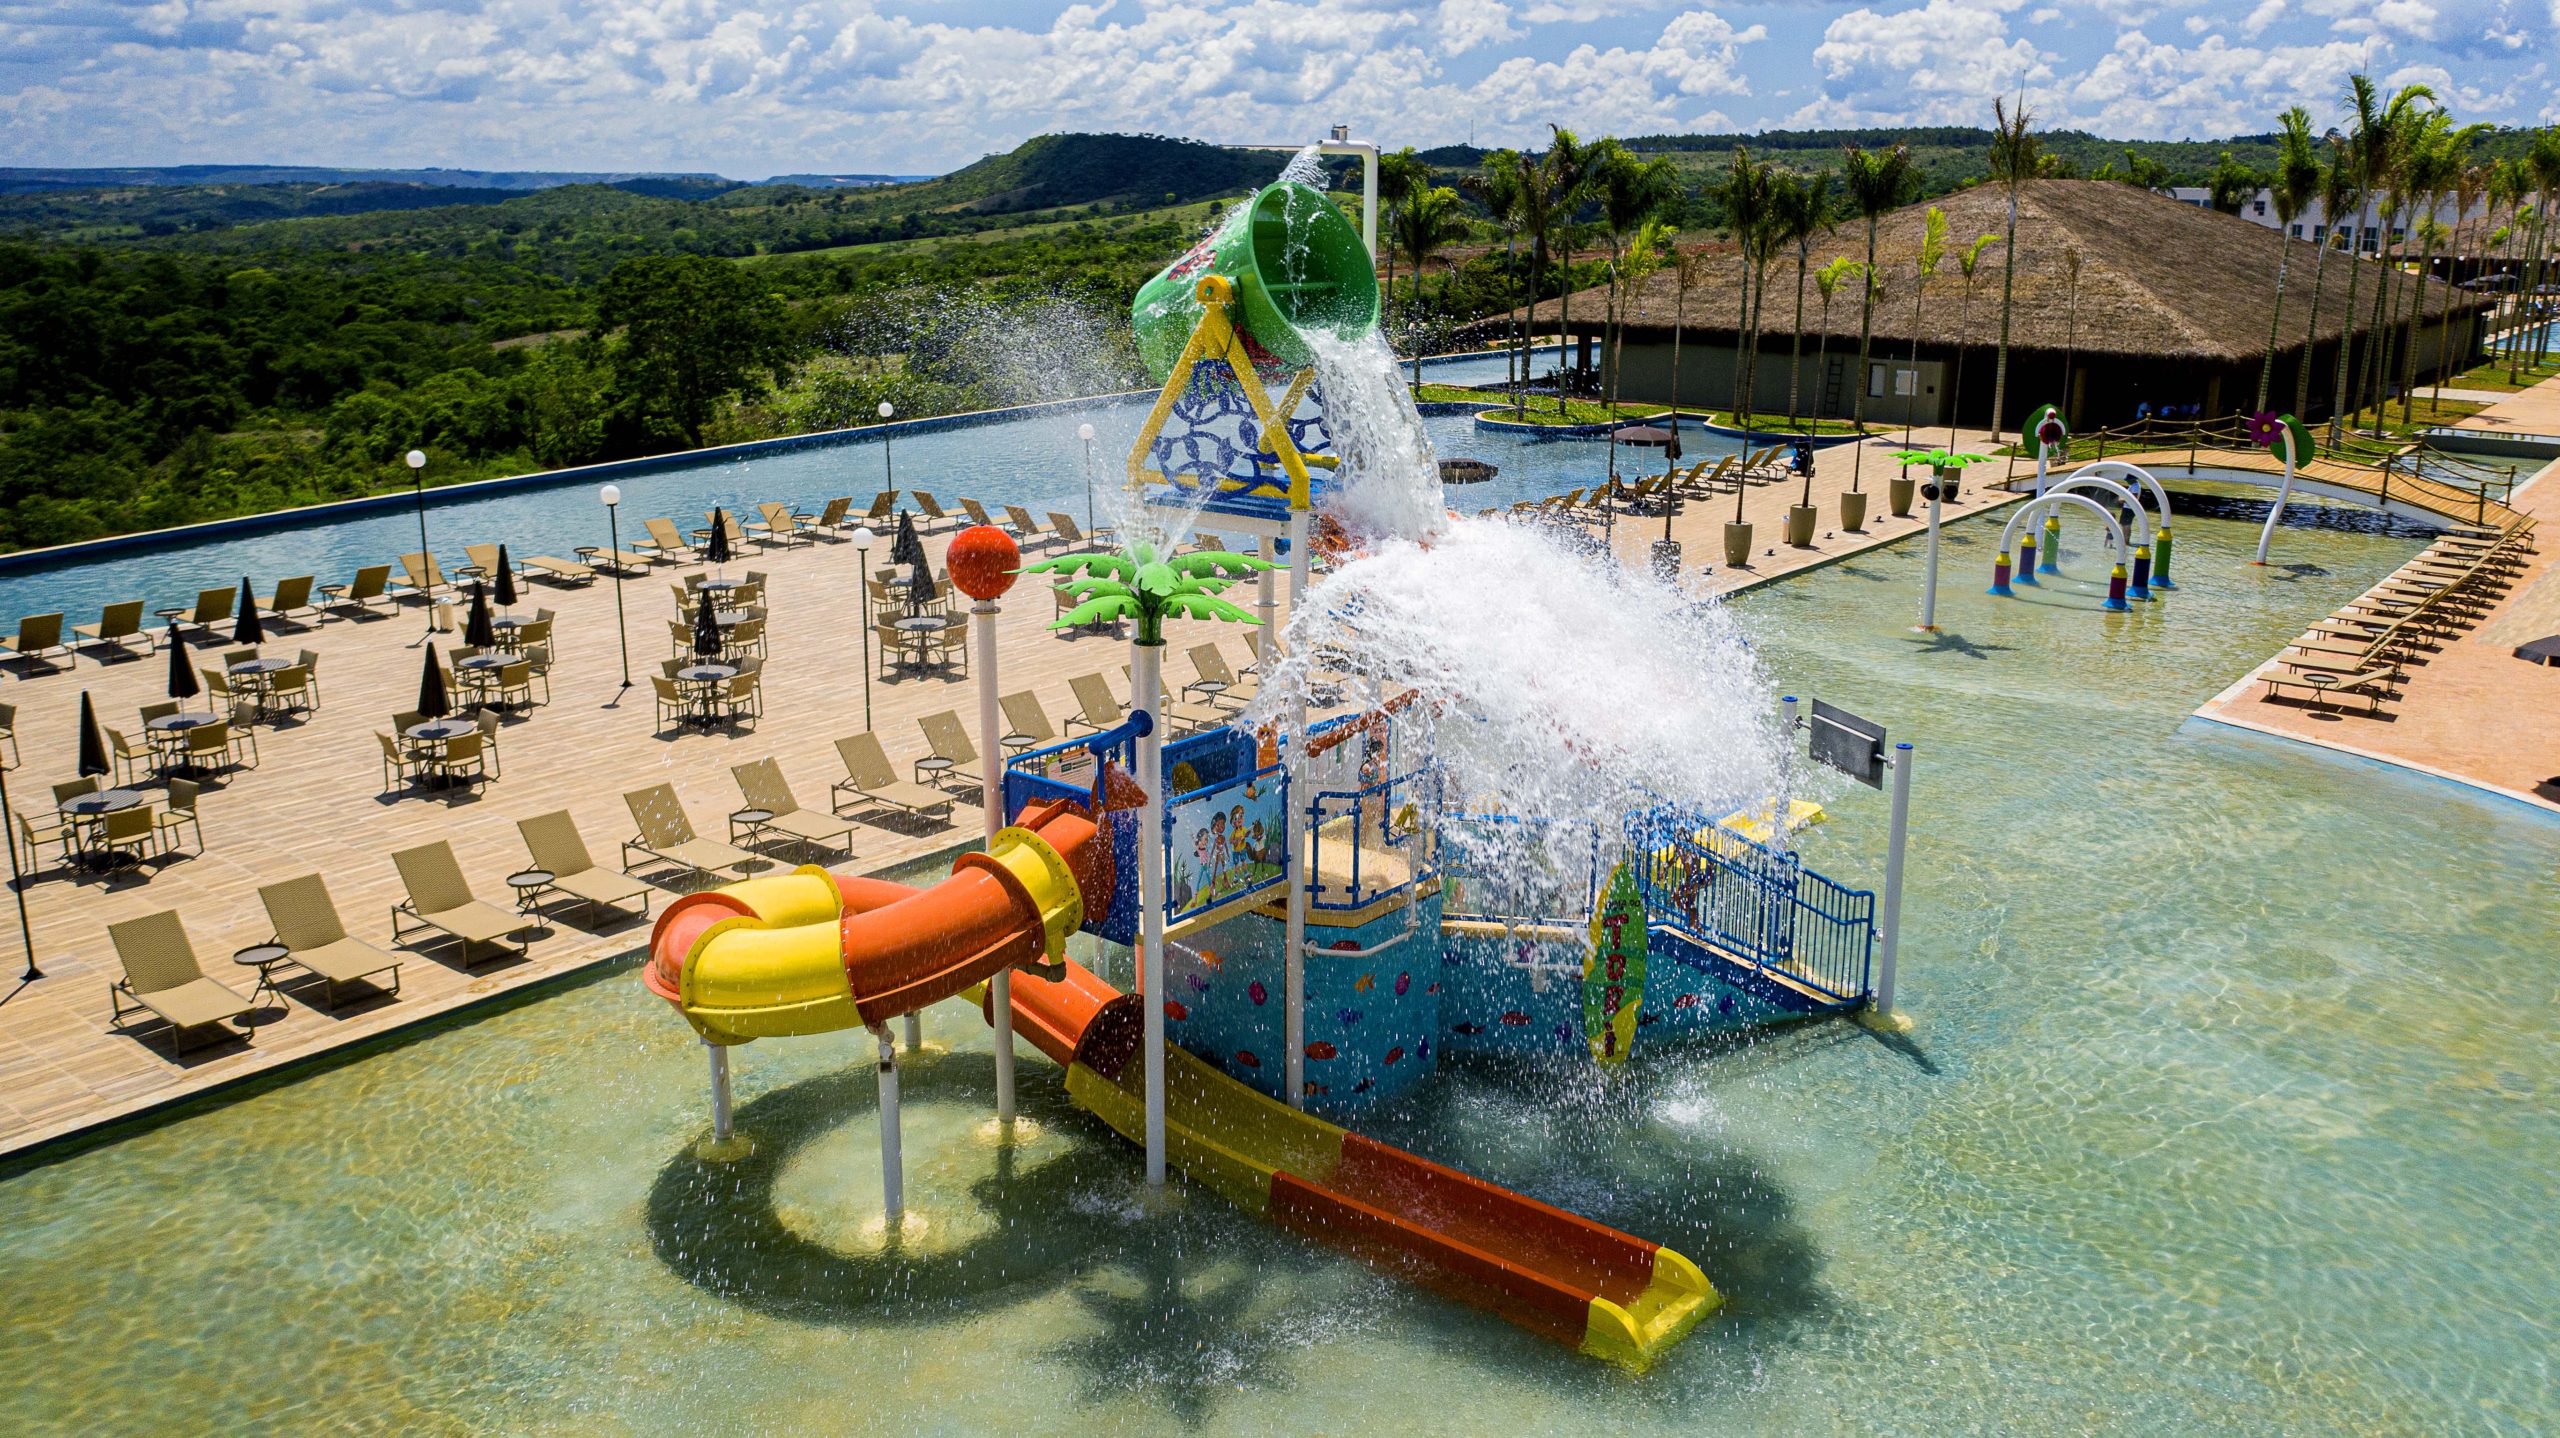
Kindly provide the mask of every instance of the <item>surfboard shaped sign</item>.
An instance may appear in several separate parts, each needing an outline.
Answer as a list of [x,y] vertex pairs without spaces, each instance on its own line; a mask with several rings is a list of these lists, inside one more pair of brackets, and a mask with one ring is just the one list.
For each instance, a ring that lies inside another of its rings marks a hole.
[[1646,979],[1647,927],[1645,909],[1635,873],[1623,860],[1611,871],[1594,912],[1583,970],[1583,1009],[1586,1038],[1594,1061],[1606,1067],[1622,1063],[1632,1047]]

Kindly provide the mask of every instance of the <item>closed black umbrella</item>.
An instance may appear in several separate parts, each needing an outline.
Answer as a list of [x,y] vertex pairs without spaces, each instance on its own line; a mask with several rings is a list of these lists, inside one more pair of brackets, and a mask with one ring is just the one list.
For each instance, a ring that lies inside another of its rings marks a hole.
[[727,535],[728,527],[724,509],[715,507],[710,517],[710,536],[705,551],[705,559],[714,566],[724,565],[732,557]]
[[939,590],[932,577],[929,566],[920,562],[916,565],[913,577],[906,589],[911,615],[920,615],[939,598]]
[[889,562],[923,568],[928,563],[921,540],[916,531],[912,511],[900,510],[898,527],[889,555]]
[[715,660],[723,651],[722,637],[716,615],[714,598],[710,590],[702,590],[700,594],[697,610],[693,624],[693,647],[698,656]]
[[180,625],[172,618],[167,641],[170,663],[166,692],[168,697],[182,701],[195,697],[203,690]]
[[502,608],[511,608],[518,600],[518,596],[507,546],[502,543],[498,551],[498,566],[495,581],[495,599]]
[[495,648],[496,642],[485,583],[474,580],[471,602],[463,635],[464,643],[482,649]]
[[96,718],[90,694],[85,689],[82,695],[79,723],[77,773],[82,776],[104,776],[112,772],[102,734]]
[[442,669],[434,646],[431,642],[426,649],[421,685],[416,710],[426,719],[441,719],[451,714],[451,704]]
[[253,590],[248,577],[244,575],[240,585],[238,611],[233,638],[235,643],[254,646],[263,643],[265,638]]

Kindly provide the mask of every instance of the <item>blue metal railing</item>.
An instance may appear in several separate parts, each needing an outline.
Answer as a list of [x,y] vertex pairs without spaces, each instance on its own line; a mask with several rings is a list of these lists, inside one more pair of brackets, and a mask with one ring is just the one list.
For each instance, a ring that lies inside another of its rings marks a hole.
[[[1324,791],[1314,795],[1307,808],[1316,861],[1308,878],[1310,907],[1321,910],[1340,911],[1360,909],[1440,876],[1435,825],[1427,821],[1437,810],[1438,772],[1428,766],[1353,790]],[[1363,874],[1364,855],[1389,854],[1401,861],[1403,873],[1385,872],[1372,860]],[[1347,846],[1347,862],[1333,869],[1345,882],[1328,882],[1328,855]],[[1329,834],[1326,827],[1335,817],[1347,817],[1350,823]]]
[[1695,824],[1656,812],[1631,822],[1629,837],[1640,854],[1639,881],[1651,920],[1761,965],[1840,1003],[1862,1001],[1870,992],[1875,900],[1872,892],[1851,889],[1804,867],[1796,854],[1774,851],[1725,829],[1700,830]]

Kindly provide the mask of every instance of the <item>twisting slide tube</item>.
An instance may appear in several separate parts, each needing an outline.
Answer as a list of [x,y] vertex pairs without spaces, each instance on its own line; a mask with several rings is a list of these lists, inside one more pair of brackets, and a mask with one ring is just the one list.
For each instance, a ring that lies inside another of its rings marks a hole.
[[1108,845],[1095,843],[1095,826],[1080,808],[1062,801],[1026,811],[1020,824],[1000,831],[988,852],[963,855],[947,880],[921,890],[887,881],[834,875],[813,866],[681,898],[662,913],[653,932],[645,986],[674,1005],[705,1040],[719,1045],[875,1025],[963,992],[1007,966],[1050,966],[1062,961],[1064,938],[1108,905],[1113,879]]

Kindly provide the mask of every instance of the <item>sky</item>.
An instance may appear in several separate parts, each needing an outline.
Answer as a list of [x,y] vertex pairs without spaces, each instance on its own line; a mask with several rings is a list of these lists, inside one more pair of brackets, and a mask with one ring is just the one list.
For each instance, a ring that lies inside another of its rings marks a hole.
[[1074,4],[933,0],[0,0],[0,165],[153,165],[201,162],[535,169],[708,171],[748,179],[793,172],[940,173],[1051,130],[1145,132],[1249,144],[1312,140],[1336,123],[1386,145],[1531,144],[1553,120],[1589,135],[1989,121],[1993,96],[2023,92],[2038,122],[2129,138],[2207,138],[2272,129],[2274,114],[2297,102],[2329,124],[2350,71],[2432,86],[2459,120],[2527,124],[2560,120],[2550,54],[2560,0],[1871,0],[1871,4],[1727,4],[1707,9],[1624,0],[1124,0]]

